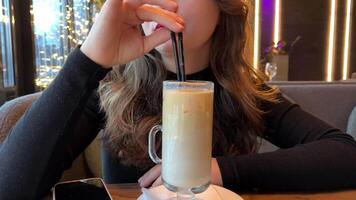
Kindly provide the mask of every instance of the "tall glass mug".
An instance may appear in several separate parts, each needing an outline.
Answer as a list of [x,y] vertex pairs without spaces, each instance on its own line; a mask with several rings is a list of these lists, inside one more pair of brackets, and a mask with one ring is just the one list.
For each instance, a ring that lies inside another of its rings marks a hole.
[[[203,81],[189,81],[185,82],[171,81],[163,81],[163,96],[162,125],[153,126],[149,134],[149,154],[151,159],[158,164],[162,164],[162,180],[165,187],[170,190],[177,193],[177,199],[194,199],[194,193],[199,193],[204,191],[210,185],[211,173],[212,131],[213,127],[213,108],[214,86],[213,82]],[[162,160],[156,155],[155,137],[158,132],[162,132]]]

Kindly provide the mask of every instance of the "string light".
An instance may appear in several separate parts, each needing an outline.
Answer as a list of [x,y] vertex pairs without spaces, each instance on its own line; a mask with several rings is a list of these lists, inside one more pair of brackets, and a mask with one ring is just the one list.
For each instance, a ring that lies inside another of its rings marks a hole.
[[[41,32],[36,30],[36,26],[43,24],[41,20],[46,20],[45,17],[51,17],[46,15],[39,19],[38,18],[39,12],[36,13],[36,5],[31,7],[31,11],[33,22],[35,29],[35,35],[37,75],[35,82],[40,89],[46,88],[54,79],[62,67],[66,58],[70,51],[78,45],[82,44],[86,37],[92,24],[100,9],[104,1],[102,0],[74,0],[73,3],[63,6],[66,1],[61,1],[54,11],[48,13],[54,16],[57,16],[54,23],[50,23],[49,27],[46,27],[46,31]],[[39,3],[44,3],[44,0],[34,0],[32,4]]]
[[347,0],[347,4],[345,16],[345,33],[344,40],[343,59],[343,63],[342,80],[347,80],[349,75],[349,71],[350,47],[350,36],[351,32],[352,16],[352,9],[353,1],[351,0]]
[[275,0],[275,9],[274,26],[274,37],[273,42],[274,40],[274,44],[277,48],[278,45],[279,40],[280,42],[280,26],[281,22],[280,18],[281,12],[281,4],[280,0]]
[[336,11],[337,13],[336,6],[337,0],[330,0],[330,12],[329,31],[328,45],[327,56],[327,69],[326,80],[329,82],[333,80],[334,68],[334,55],[335,51],[334,48],[335,44],[335,40],[336,20]]
[[253,63],[255,68],[257,69],[259,67],[259,63],[260,45],[260,0],[255,0],[255,8],[254,25],[254,46]]

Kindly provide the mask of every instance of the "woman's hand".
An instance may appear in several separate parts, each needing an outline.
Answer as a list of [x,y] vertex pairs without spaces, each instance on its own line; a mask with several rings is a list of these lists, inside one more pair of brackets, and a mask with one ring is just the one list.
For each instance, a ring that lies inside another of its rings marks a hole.
[[161,165],[156,165],[152,168],[141,177],[138,181],[141,187],[146,187],[144,188],[159,186],[157,185],[162,185],[161,172]]
[[[141,187],[146,187],[144,188],[150,187],[154,187],[162,184],[161,173],[161,165],[156,165],[143,175],[138,181]],[[221,186],[223,185],[222,180],[221,173],[217,162],[215,158],[212,159],[211,172],[211,183],[215,185],[219,185]]]
[[[109,68],[115,65],[125,64],[130,61],[143,55],[151,50],[155,47],[169,40],[170,38],[170,30],[176,32],[181,32],[184,27],[184,22],[182,18],[175,13],[178,5],[174,0],[107,0],[103,6],[87,38],[81,47],[81,51],[92,60],[106,68]],[[149,36],[142,36],[138,26],[146,21],[154,21],[166,27],[159,29]]]

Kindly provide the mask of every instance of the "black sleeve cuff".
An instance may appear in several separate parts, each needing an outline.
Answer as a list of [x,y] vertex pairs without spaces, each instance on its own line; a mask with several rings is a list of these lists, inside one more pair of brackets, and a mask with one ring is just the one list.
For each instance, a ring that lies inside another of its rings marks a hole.
[[233,191],[237,191],[239,188],[239,183],[240,185],[238,171],[237,172],[236,162],[234,161],[234,157],[230,156],[226,156],[228,157],[218,157],[216,158],[219,166],[223,182],[223,185],[224,187]]

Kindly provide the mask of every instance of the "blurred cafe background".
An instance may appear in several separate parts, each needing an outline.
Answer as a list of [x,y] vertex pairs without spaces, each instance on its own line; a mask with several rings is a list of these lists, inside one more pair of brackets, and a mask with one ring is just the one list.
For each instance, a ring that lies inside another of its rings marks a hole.
[[[353,31],[355,20],[353,13],[355,6],[353,0],[252,0],[250,24],[254,32],[252,36],[253,46],[253,64],[267,74],[272,81],[300,81],[335,82],[349,82],[356,79],[356,59],[355,54],[356,48],[355,31]],[[0,39],[1,45],[0,62],[0,105],[6,101],[22,95],[34,93],[45,89],[51,82],[59,71],[71,49],[83,42],[104,1],[100,0],[34,0],[30,1],[0,0]]]

